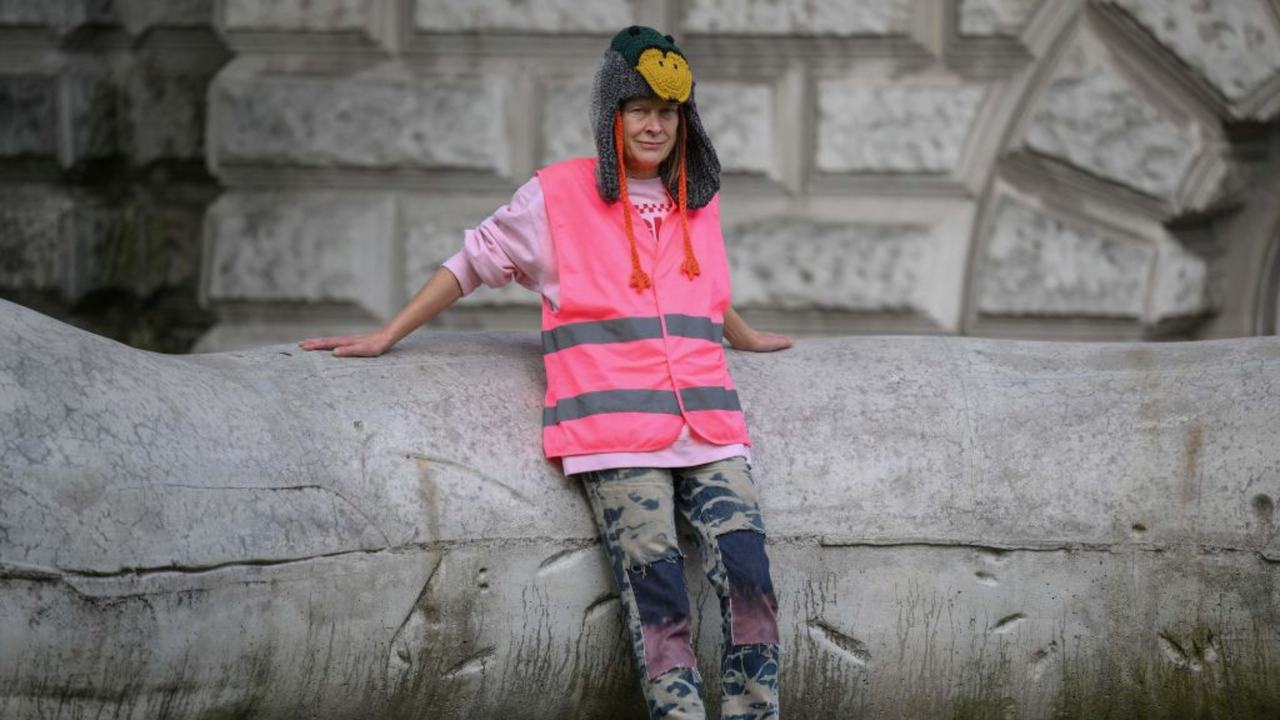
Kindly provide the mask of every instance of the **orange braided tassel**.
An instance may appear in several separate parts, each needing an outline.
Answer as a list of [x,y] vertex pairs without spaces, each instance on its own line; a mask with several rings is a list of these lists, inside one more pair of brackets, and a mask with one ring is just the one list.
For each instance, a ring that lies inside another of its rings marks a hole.
[[688,227],[687,208],[687,182],[685,157],[686,128],[687,124],[682,114],[680,126],[682,152],[680,157],[678,198],[683,237],[684,260],[680,270],[691,280],[700,275],[700,267],[694,251]]
[[632,268],[630,286],[638,291],[646,289],[652,286],[652,281],[641,265],[631,217],[631,205],[627,188],[624,153],[623,123],[621,112],[616,112],[615,117],[614,137],[617,155],[617,168],[620,191],[620,197],[623,207],[625,231],[630,245]]

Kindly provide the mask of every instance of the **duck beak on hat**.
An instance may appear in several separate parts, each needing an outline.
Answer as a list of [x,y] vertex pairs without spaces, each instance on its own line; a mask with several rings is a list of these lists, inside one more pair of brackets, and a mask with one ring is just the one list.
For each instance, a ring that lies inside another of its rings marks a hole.
[[640,55],[636,69],[658,96],[665,100],[672,100],[683,103],[689,98],[693,82],[691,70],[686,59],[677,53],[656,48],[649,48]]

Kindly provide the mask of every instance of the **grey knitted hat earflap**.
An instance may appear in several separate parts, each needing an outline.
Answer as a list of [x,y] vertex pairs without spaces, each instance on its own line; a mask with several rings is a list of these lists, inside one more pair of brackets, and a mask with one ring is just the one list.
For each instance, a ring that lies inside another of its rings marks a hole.
[[[710,202],[720,187],[720,165],[714,148],[702,125],[696,106],[692,77],[687,61],[670,36],[664,36],[652,28],[631,25],[615,35],[599,63],[594,76],[590,116],[597,152],[596,184],[601,198],[610,203],[617,201],[620,193],[614,127],[616,113],[624,101],[639,97],[658,97],[680,101],[685,134],[684,157],[687,180],[687,203],[690,208],[701,208]],[[667,187],[673,199],[679,195],[678,176]],[[675,72],[670,71],[673,65],[679,69]]]

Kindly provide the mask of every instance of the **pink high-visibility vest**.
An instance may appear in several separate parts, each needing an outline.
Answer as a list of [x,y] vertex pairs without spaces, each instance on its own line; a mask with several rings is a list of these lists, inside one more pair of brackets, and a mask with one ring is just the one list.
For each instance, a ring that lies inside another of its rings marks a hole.
[[[632,268],[621,202],[610,204],[600,198],[595,187],[595,159],[578,159],[555,164],[538,172],[558,262],[561,303],[557,311],[544,302],[542,336],[547,385],[543,416],[544,447],[548,457],[617,452],[643,452],[669,447],[687,421],[693,434],[715,444],[750,444],[745,421],[726,364],[722,343],[724,313],[730,305],[730,280],[719,220],[718,196],[702,209],[688,211],[689,231],[702,274],[691,280],[679,271],[684,257],[681,224],[675,217],[661,225],[657,244],[639,241],[640,264],[653,280],[653,287],[639,291],[629,286]],[[636,213],[637,234],[643,233],[643,222]]]

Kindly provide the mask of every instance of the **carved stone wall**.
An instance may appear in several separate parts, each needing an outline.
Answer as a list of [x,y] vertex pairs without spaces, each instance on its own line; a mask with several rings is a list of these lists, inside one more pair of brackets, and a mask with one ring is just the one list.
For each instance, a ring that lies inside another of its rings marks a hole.
[[[95,286],[93,249],[105,246],[122,208],[83,167],[148,168],[206,164],[223,191],[204,219],[200,253],[191,221],[203,204],[182,205],[183,232],[166,277],[199,278],[201,300],[219,321],[201,347],[237,347],[383,323],[461,242],[461,231],[489,215],[540,165],[592,152],[585,108],[593,66],[611,31],[632,21],[666,27],[692,56],[704,117],[725,165],[723,214],[741,310],[758,324],[800,333],[903,332],[1107,339],[1234,336],[1273,331],[1280,253],[1269,252],[1280,213],[1267,191],[1280,177],[1276,116],[1280,111],[1280,14],[1271,0],[854,0],[612,0],[584,5],[563,0],[231,0],[176,3],[0,0],[5,68],[1,79],[0,168],[5,170],[0,291],[54,290],[72,298]],[[538,298],[518,289],[482,290],[442,317],[437,328],[528,328],[537,322]],[[215,27],[232,58],[207,87],[214,67],[207,25]],[[168,179],[145,187],[168,192]]]
[[[1247,190],[1257,175],[1270,177],[1269,152],[1240,157],[1231,130],[1242,122],[1269,128],[1280,97],[1280,23],[1265,0],[1204,4],[1185,1],[885,0],[854,2],[715,0],[598,3],[417,0],[248,3],[231,0],[218,6],[216,21],[236,57],[214,82],[209,113],[210,163],[226,190],[206,221],[205,297],[223,319],[204,347],[227,347],[384,322],[460,243],[462,230],[484,218],[540,165],[592,152],[585,110],[592,68],[610,31],[634,21],[669,28],[692,55],[705,119],[726,167],[723,213],[740,309],[761,325],[797,332],[912,332],[1096,338],[1235,335],[1256,332],[1254,297],[1266,292],[1263,275],[1232,260],[1267,246],[1266,232],[1219,238],[1224,222],[1250,206]],[[536,322],[537,298],[519,289],[482,290],[437,322],[440,327],[528,328]]]
[[227,55],[211,27],[212,0],[42,0],[0,0],[0,295],[154,349],[180,350],[190,345],[209,325],[196,306],[201,250],[201,220],[217,189],[205,166],[206,89]]

